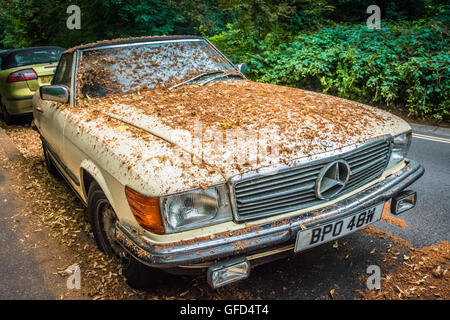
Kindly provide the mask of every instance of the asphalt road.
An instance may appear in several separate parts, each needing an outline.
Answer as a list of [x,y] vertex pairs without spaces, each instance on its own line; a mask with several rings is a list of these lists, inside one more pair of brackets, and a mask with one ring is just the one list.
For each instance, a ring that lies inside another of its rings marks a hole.
[[[391,239],[375,237],[359,232],[339,240],[337,248],[329,243],[284,260],[280,260],[253,269],[250,278],[219,290],[233,290],[233,287],[262,299],[330,299],[330,289],[334,289],[334,299],[353,299],[356,295],[355,290],[365,290],[365,283],[361,279],[366,276],[367,267],[371,265],[381,265],[381,257],[379,253],[384,252],[392,243]],[[375,227],[389,232],[408,241],[416,248],[436,244],[442,241],[450,241],[449,227],[450,223],[449,197],[450,191],[450,129],[446,129],[427,126],[413,125],[414,137],[408,157],[421,163],[426,169],[425,175],[417,182],[410,187],[418,192],[418,206],[401,216],[407,222],[407,228],[402,229],[384,222],[376,222]],[[9,199],[7,189],[8,177],[5,170],[0,165],[0,242],[0,299],[55,298],[47,286],[34,258],[23,248],[21,241],[10,222],[15,212],[15,204],[19,199]],[[5,155],[9,152],[6,145],[0,142],[0,158],[6,159]],[[382,274],[389,270],[382,270]]]
[[23,245],[23,241],[21,233],[17,231],[17,227],[26,222],[21,217],[17,215],[17,208],[20,204],[20,199],[15,199],[10,196],[8,186],[12,181],[13,177],[2,167],[11,161],[22,156],[14,147],[0,127],[0,300],[9,299],[54,299],[55,297],[47,287],[43,274],[40,270],[38,262],[31,251]]
[[[440,128],[413,124],[413,140],[408,157],[421,163],[425,168],[425,175],[410,187],[418,192],[418,205],[411,211],[406,213],[402,217],[406,222],[408,227],[404,229],[400,229],[383,222],[378,223],[377,228],[381,228],[387,230],[400,237],[407,240],[415,247],[422,247],[438,243],[441,241],[450,241],[450,129]],[[447,141],[439,141],[442,139],[447,139]]]

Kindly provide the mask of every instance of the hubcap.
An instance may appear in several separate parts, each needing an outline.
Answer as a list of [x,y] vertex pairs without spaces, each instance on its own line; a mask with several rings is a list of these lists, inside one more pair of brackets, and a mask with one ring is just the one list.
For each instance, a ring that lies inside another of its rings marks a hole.
[[117,243],[116,238],[115,226],[118,220],[116,215],[109,203],[102,206],[101,219],[104,234],[108,243],[112,250],[114,255],[120,258],[126,258],[127,254],[125,250]]

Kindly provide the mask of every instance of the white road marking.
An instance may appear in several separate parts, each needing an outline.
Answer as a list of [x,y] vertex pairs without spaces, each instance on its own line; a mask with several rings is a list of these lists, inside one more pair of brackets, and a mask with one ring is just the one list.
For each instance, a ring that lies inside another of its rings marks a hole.
[[413,138],[415,138],[427,140],[438,142],[446,143],[450,143],[450,139],[437,137],[425,135],[414,133],[412,134]]

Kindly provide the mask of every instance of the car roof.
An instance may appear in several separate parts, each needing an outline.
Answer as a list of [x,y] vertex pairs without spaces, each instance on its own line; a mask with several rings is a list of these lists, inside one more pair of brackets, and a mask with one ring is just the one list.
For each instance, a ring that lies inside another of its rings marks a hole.
[[76,50],[83,50],[95,48],[99,48],[106,47],[114,45],[133,44],[135,43],[163,41],[182,40],[205,39],[199,36],[179,35],[175,35],[173,36],[151,36],[128,38],[121,38],[109,40],[105,40],[86,44],[80,45],[66,50],[64,53],[68,53],[72,52]]

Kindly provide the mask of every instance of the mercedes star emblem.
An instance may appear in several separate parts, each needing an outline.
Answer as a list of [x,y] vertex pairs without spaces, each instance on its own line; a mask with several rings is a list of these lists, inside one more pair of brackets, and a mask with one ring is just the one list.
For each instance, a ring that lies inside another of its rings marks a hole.
[[316,182],[316,196],[320,199],[328,200],[332,198],[336,195],[342,190],[349,179],[350,175],[350,168],[348,164],[345,160],[337,160],[325,166],[321,171]]

